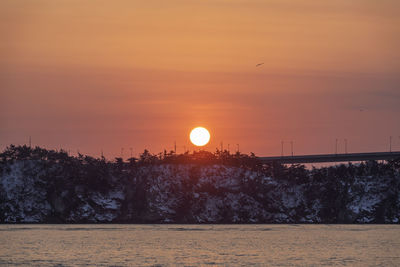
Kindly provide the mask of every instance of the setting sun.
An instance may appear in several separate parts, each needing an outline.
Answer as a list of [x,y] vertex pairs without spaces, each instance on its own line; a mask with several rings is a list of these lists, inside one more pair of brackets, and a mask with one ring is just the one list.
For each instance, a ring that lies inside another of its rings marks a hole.
[[193,129],[190,134],[190,139],[193,144],[197,146],[203,146],[207,144],[209,142],[210,138],[210,134],[208,130],[206,128],[202,127],[197,127]]

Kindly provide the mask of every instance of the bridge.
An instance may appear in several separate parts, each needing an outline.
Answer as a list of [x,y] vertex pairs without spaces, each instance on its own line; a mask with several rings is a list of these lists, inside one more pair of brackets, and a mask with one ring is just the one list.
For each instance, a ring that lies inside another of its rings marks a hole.
[[380,152],[358,153],[334,154],[325,154],[309,155],[287,156],[258,157],[261,161],[267,163],[276,162],[284,164],[305,163],[311,163],[334,162],[346,162],[357,161],[380,160],[389,160],[393,159],[400,158],[400,150],[395,152]]

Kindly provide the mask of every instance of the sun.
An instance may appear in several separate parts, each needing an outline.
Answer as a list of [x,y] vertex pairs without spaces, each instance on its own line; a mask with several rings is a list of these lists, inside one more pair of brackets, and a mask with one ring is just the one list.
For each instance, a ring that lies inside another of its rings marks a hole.
[[190,134],[190,139],[193,144],[197,146],[203,146],[207,144],[209,142],[210,138],[210,134],[208,130],[206,128],[202,127],[197,127],[193,129]]

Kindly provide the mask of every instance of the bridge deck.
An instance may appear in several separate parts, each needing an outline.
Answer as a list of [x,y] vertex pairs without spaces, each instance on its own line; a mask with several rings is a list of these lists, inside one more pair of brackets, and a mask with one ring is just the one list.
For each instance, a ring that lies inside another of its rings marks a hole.
[[357,161],[380,160],[387,160],[391,159],[400,158],[400,150],[395,152],[381,152],[359,153],[335,154],[304,155],[294,156],[283,156],[263,157],[259,157],[260,160],[264,162],[277,162],[285,164],[296,163],[311,163],[334,162],[344,162]]

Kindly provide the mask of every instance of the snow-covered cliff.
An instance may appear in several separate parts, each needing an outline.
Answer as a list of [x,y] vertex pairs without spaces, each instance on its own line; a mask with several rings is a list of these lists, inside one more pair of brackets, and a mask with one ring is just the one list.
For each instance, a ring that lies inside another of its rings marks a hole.
[[12,157],[3,154],[0,166],[0,222],[7,223],[23,222],[30,223],[107,223],[111,222],[130,223],[398,223],[400,218],[400,174],[398,162],[384,163],[371,162],[358,165],[343,165],[335,167],[307,170],[302,166],[285,167],[280,165],[272,167],[254,169],[243,166],[229,166],[224,164],[162,163],[130,164],[112,163],[91,158],[76,158],[58,155],[52,158]]

